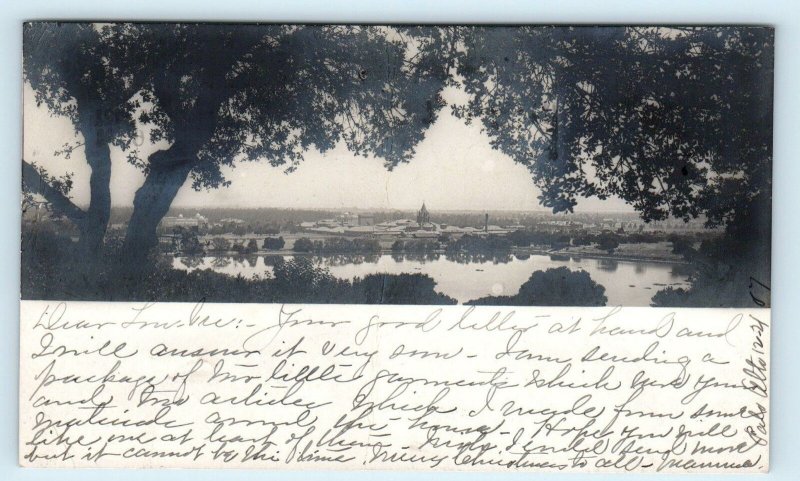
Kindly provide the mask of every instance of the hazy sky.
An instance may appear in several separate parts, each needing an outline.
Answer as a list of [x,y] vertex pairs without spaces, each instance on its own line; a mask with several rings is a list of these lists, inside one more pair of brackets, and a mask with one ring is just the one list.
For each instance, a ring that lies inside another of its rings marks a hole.
[[[309,208],[417,209],[423,201],[433,210],[543,210],[537,200],[538,193],[527,169],[490,147],[488,138],[476,123],[470,126],[454,118],[446,107],[419,145],[414,159],[389,173],[383,166],[382,159],[355,157],[342,146],[323,154],[310,150],[297,170],[290,174],[262,162],[240,163],[233,169],[225,169],[225,175],[232,183],[231,187],[197,192],[192,190],[188,181],[172,204],[176,207],[274,207]],[[73,201],[84,206],[89,200],[88,184],[89,171],[82,149],[76,150],[69,160],[52,155],[67,142],[76,142],[71,123],[63,118],[51,116],[45,108],[35,106],[30,88],[26,86],[24,110],[24,158],[45,167],[52,174],[74,173]],[[123,151],[112,149],[112,203],[116,206],[130,206],[135,192],[144,179],[142,173],[126,162]],[[578,211],[634,211],[621,200],[585,199],[578,204]],[[148,146],[141,148],[142,156],[166,145]],[[451,90],[444,96],[450,100],[459,98],[461,92]]]

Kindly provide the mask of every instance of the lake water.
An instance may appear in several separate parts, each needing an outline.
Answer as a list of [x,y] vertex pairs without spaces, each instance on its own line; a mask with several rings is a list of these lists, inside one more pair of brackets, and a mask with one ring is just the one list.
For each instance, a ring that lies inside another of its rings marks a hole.
[[[688,285],[684,266],[662,263],[554,256],[532,255],[526,258],[511,257],[507,262],[456,262],[441,256],[437,259],[416,260],[388,255],[377,255],[369,258],[340,256],[313,257],[318,264],[329,269],[332,275],[342,279],[351,279],[377,273],[397,274],[404,273],[418,273],[427,274],[436,281],[436,290],[455,299],[460,303],[490,295],[514,295],[534,271],[565,266],[572,270],[583,270],[589,273],[592,279],[604,286],[609,305],[638,306],[649,306],[652,295],[667,286],[684,287]],[[271,275],[272,267],[269,258],[256,256],[248,258],[216,257],[174,258],[173,267],[187,270],[208,269],[234,276],[240,274],[246,277]]]

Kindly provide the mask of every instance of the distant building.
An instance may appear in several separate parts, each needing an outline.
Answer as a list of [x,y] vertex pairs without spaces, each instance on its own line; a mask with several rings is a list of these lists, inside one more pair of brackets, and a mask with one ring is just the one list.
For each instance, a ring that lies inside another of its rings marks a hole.
[[359,214],[358,217],[358,226],[374,226],[375,224],[375,220],[374,215],[370,214]]
[[371,234],[375,232],[374,226],[370,225],[366,225],[362,226],[358,226],[346,228],[344,232],[348,234],[356,234],[354,235],[363,234]]
[[349,212],[345,212],[345,213],[338,216],[337,219],[342,225],[349,226],[355,226],[359,225],[359,216],[355,214]]
[[417,214],[417,223],[421,228],[425,225],[430,223],[430,215],[428,211],[424,202],[423,203],[421,208]]
[[184,227],[193,227],[206,226],[208,222],[207,218],[198,213],[193,217],[185,217],[181,214],[176,217],[174,216],[167,216],[162,219],[161,226],[165,228]]

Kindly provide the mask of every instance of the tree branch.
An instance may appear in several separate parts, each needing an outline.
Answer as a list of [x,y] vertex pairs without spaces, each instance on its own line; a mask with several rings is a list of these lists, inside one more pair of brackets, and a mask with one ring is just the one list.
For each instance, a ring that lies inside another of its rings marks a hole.
[[78,223],[82,222],[86,218],[86,213],[72,202],[67,196],[49,184],[34,166],[22,159],[22,176],[23,184],[29,191],[43,196],[50,204],[54,211],[65,216],[72,221]]

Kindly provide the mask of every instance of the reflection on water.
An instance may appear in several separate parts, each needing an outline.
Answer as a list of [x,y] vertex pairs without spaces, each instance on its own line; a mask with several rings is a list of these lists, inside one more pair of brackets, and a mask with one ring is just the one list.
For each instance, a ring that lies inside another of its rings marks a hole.
[[201,257],[181,257],[180,260],[180,264],[188,270],[192,270],[196,268],[202,268],[207,258]]
[[687,277],[693,272],[693,268],[691,265],[681,264],[677,264],[672,266],[671,265],[672,272],[674,276]]
[[424,263],[427,262],[439,260],[440,256],[439,253],[426,252],[422,253],[410,253],[400,254],[401,261],[405,260]]
[[315,263],[327,266],[341,266],[351,264],[357,265],[365,263],[376,263],[381,254],[331,254],[323,257],[317,256],[314,257]]
[[445,254],[446,260],[454,263],[463,264],[482,264],[486,263],[499,264],[512,262],[514,258],[510,253],[498,252],[480,252],[459,251],[455,252],[449,252]]
[[[579,258],[570,256],[512,255],[489,256],[472,254],[442,255],[432,253],[402,254],[395,253],[390,255],[350,255],[312,256],[316,265],[328,268],[334,276],[345,280],[377,273],[397,274],[406,273],[420,273],[429,275],[437,284],[437,291],[463,302],[491,295],[514,295],[533,272],[563,266],[576,270],[586,270],[593,280],[606,288],[606,295],[610,305],[646,306],[655,292],[667,286],[685,287],[688,274],[686,266],[658,263]],[[267,256],[174,258],[172,267],[186,270],[209,269],[232,276],[259,277],[271,276],[274,265],[282,259],[291,260],[292,256]]]
[[263,257],[263,261],[266,266],[273,266],[280,262],[284,261],[284,256],[276,255],[267,255]]
[[[616,272],[619,266],[619,261],[612,259],[598,259],[597,262],[598,269],[603,270],[601,271],[612,272],[610,273]],[[634,273],[639,274],[639,271]]]
[[232,262],[232,258],[228,257],[217,257],[212,259],[212,265],[213,269],[218,270],[224,269],[226,267]]

